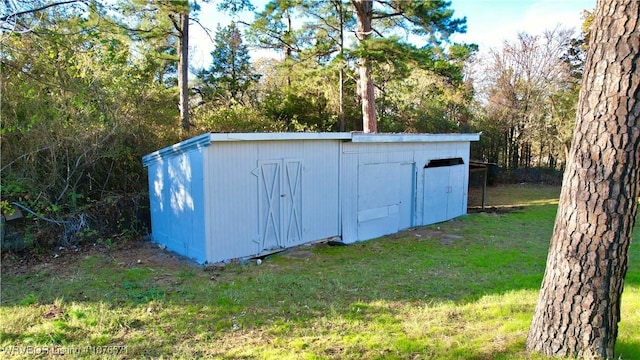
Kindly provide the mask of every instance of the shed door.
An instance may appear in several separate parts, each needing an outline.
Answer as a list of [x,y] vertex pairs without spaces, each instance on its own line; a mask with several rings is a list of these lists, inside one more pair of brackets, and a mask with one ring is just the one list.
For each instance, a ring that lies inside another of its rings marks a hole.
[[424,197],[423,224],[431,224],[441,222],[448,219],[448,199],[449,195],[453,190],[449,184],[450,178],[450,169],[447,167],[438,167],[436,168],[428,168],[424,169]]
[[458,165],[450,167],[450,179],[449,184],[451,191],[448,196],[447,213],[449,219],[462,215],[466,213],[465,202],[465,193],[464,193],[466,178],[466,167],[463,165]]
[[298,160],[284,160],[283,185],[283,196],[281,198],[281,204],[284,210],[283,217],[283,231],[285,245],[300,243],[302,240],[302,193],[301,189],[302,171],[302,162]]
[[259,230],[262,250],[270,250],[285,247],[290,244],[300,242],[302,237],[302,199],[301,195],[302,177],[302,162],[298,160],[274,160],[260,161],[258,165],[259,171],[258,177]]
[[424,168],[423,219],[422,224],[427,225],[448,220],[461,215],[465,213],[464,204],[464,191],[465,173],[466,167],[462,164],[455,161],[446,162],[445,160],[457,160],[458,158],[451,159],[435,160],[443,162],[433,167],[428,166]]
[[360,165],[358,171],[358,240],[364,240],[392,233],[413,226],[415,185],[414,184],[414,163],[380,163]]

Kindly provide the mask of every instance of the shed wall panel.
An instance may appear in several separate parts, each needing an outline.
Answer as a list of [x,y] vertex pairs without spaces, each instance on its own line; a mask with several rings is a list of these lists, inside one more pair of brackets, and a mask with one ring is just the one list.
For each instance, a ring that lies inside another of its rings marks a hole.
[[405,162],[389,162],[361,165],[358,169],[359,176],[358,183],[358,240],[366,240],[388,234],[395,233],[403,229],[410,227],[413,222],[414,188],[414,170],[413,163]]
[[[448,207],[454,205],[449,205],[449,197],[452,190],[450,185],[451,177],[451,172],[449,167],[439,167],[433,168],[423,169],[423,173],[424,183],[422,220],[421,224],[431,224],[441,222],[448,219]],[[456,166],[461,168],[461,165]]]
[[354,152],[354,145],[350,143],[343,143],[344,152],[342,158],[340,181],[342,190],[341,193],[341,204],[342,208],[341,215],[341,223],[342,241],[348,244],[358,241],[358,170],[358,154]]
[[[457,142],[393,143],[344,143],[343,148],[342,184],[343,188],[343,225],[343,241],[349,243],[379,236],[418,225],[426,225],[450,219],[466,213],[467,175],[469,156],[469,143],[462,141]],[[446,197],[435,197],[425,191],[434,179],[424,176],[422,168],[432,159],[461,157],[465,163],[455,175],[456,184],[450,184],[447,176],[447,184],[441,186],[444,192],[450,187],[456,186],[455,201],[448,201]],[[378,202],[390,202],[389,198],[392,193],[396,198],[397,208],[390,204],[384,204],[380,206],[372,206]],[[380,164],[377,168],[378,173],[371,173],[369,166]],[[380,184],[386,184],[376,189],[376,181]],[[371,178],[371,183],[362,178]],[[392,211],[398,209],[398,214]]]
[[282,226],[283,208],[282,204],[284,199],[281,196],[284,187],[282,179],[284,171],[283,160],[263,160],[258,162],[258,232],[260,239],[260,251],[277,249],[285,246],[284,233]]
[[[437,143],[437,150],[418,162],[418,167],[423,169],[420,176],[418,176],[417,197],[420,202],[417,208],[416,225],[426,225],[451,219],[466,214],[468,185],[469,142],[452,142],[450,143]],[[452,158],[461,157],[464,164],[448,167],[424,169],[430,160]]]
[[415,214],[415,152],[416,144],[404,143],[399,144],[387,143],[344,143],[343,148],[343,171],[342,175],[343,193],[342,209],[343,213],[343,241],[347,243],[369,239],[392,233],[413,226]]
[[[208,183],[211,189],[211,214],[209,219],[212,236],[210,241],[212,245],[207,257],[209,263],[233,258],[257,255],[265,252],[270,248],[287,247],[340,235],[338,210],[339,196],[339,141],[321,140],[287,141],[256,141],[213,143],[209,149],[211,157]],[[269,195],[273,218],[264,221],[269,212],[261,168],[266,164],[279,164],[271,166],[269,176],[277,176],[277,180],[270,177],[268,185],[276,185],[277,192]]]
[[203,189],[203,159],[201,150],[190,151],[157,162],[151,166],[149,176],[152,225],[153,231],[152,236],[155,241],[164,245],[171,250],[202,262],[206,259],[205,242],[204,209],[205,205]]
[[400,172],[399,172],[402,183],[400,183],[400,205],[399,224],[398,229],[401,230],[415,226],[416,222],[415,215],[416,217],[416,172],[415,163],[402,163],[400,167]]
[[257,221],[259,209],[257,203],[258,194],[257,177],[256,145],[252,143],[237,144],[233,143],[214,143],[207,149],[209,153],[209,172],[206,184],[209,188],[211,195],[209,201],[210,214],[208,219],[211,235],[207,240],[209,245],[207,253],[207,262],[213,262],[253,255],[259,253],[260,242]]

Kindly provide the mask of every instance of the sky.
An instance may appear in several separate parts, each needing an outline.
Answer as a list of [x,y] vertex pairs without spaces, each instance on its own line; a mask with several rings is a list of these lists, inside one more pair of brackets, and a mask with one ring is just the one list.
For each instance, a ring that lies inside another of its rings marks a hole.
[[[467,17],[467,32],[463,34],[456,34],[450,38],[454,42],[475,43],[479,45],[481,54],[491,48],[499,48],[505,40],[514,40],[519,32],[525,32],[531,34],[540,34],[546,30],[552,29],[559,25],[565,28],[573,28],[579,31],[582,21],[582,12],[587,8],[590,12],[594,9],[596,0],[450,0],[455,17]],[[210,53],[214,46],[212,42],[199,25],[192,24],[190,30],[191,67],[196,69],[209,67],[211,60]],[[199,22],[210,30],[213,38],[218,25],[225,26],[232,20],[231,16],[217,12],[214,4],[201,4],[201,10],[198,15]],[[245,12],[236,18],[250,23],[254,18],[253,13]],[[257,12],[263,10],[267,0],[252,0]],[[252,50],[251,54],[252,58],[270,56],[268,52]]]

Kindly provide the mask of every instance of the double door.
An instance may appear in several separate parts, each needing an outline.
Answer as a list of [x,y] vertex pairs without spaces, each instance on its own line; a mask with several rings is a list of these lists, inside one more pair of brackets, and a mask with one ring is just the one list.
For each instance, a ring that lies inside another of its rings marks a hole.
[[294,159],[265,160],[258,163],[258,184],[259,230],[260,246],[262,250],[270,250],[282,248],[302,242],[302,172],[303,168],[301,160]]

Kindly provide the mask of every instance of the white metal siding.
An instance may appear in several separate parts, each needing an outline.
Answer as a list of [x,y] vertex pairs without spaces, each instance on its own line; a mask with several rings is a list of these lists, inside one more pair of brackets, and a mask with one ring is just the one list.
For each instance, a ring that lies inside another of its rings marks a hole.
[[303,161],[298,159],[284,159],[282,160],[266,160],[258,162],[258,222],[261,247],[260,251],[267,251],[286,247],[295,244],[300,244],[303,240],[302,213],[303,209],[302,192],[302,179]]
[[256,169],[255,144],[251,143],[238,144],[226,143],[222,144],[214,143],[208,148],[209,156],[208,178],[206,183],[211,195],[208,202],[210,214],[207,220],[211,229],[211,237],[205,240],[210,244],[207,253],[207,262],[214,262],[258,254],[260,240],[258,236],[257,225],[252,226],[258,215],[257,198],[258,188],[256,184],[256,177],[252,172]]
[[346,243],[352,243],[358,241],[358,223],[357,219],[358,207],[358,155],[355,151],[355,145],[351,143],[344,143],[341,168],[341,184],[342,188],[341,195],[341,203],[342,209],[341,213],[342,237],[342,241]]
[[[450,143],[439,143],[435,152],[421,162],[422,175],[420,177],[422,183],[418,185],[419,199],[422,199],[419,213],[417,217],[419,225],[427,225],[451,219],[466,214],[468,187],[469,142],[454,142]],[[463,164],[459,165],[431,168],[424,168],[432,159],[459,158],[463,159]]]
[[149,178],[152,225],[153,231],[152,236],[155,241],[165,245],[169,249],[202,262],[205,260],[205,245],[204,206],[202,159],[202,151],[195,150],[190,152],[185,152],[173,157],[154,163],[150,168]]
[[396,232],[414,225],[416,202],[415,163],[414,159],[416,144],[370,143],[344,143],[343,148],[343,199],[342,203],[343,209],[343,241],[347,243],[369,239]]
[[[347,243],[374,238],[414,226],[426,225],[460,216],[466,213],[466,205],[469,152],[469,143],[465,141],[455,142],[427,142],[375,143],[371,142],[345,143],[343,147],[342,183],[343,189],[342,214],[343,224],[343,241]],[[424,167],[431,159],[461,157],[465,163],[433,177],[425,176]],[[442,195],[435,196],[432,187],[441,188]],[[438,185],[439,181],[447,184]]]
[[413,163],[409,162],[402,163],[396,162],[360,165],[358,169],[358,240],[366,240],[388,234],[394,233],[411,226],[413,222],[414,211],[413,211],[415,191],[413,180],[414,176]]
[[276,249],[284,247],[282,216],[283,217],[282,203],[284,199],[281,200],[283,172],[282,160],[258,161],[258,231],[260,241],[259,246],[259,251]]
[[211,156],[208,185],[212,194],[210,219],[212,236],[209,240],[213,245],[206,255],[210,263],[234,258],[257,255],[268,250],[296,245],[340,235],[338,216],[339,202],[338,194],[339,174],[339,141],[319,140],[286,141],[249,141],[213,143],[209,149]]
[[430,224],[444,221],[465,214],[463,196],[466,192],[464,189],[464,175],[465,165],[450,166],[433,168],[426,168],[423,170],[424,178],[424,197],[423,201],[424,207],[422,224]]

